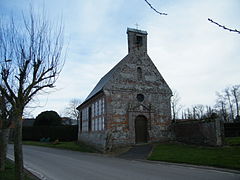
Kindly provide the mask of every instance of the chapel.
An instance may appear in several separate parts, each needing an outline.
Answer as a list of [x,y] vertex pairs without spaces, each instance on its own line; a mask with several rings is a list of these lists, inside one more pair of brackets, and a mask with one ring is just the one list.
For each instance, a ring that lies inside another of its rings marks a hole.
[[172,95],[172,92],[168,85],[150,58],[147,53],[147,32],[142,30],[129,28],[127,30],[128,50],[128,54],[104,76],[100,80],[94,88],[89,94],[83,103],[76,108],[80,111],[78,140],[94,146],[100,150],[106,150],[115,147],[163,141],[168,140],[172,136],[170,128],[171,122],[171,110],[170,99]]

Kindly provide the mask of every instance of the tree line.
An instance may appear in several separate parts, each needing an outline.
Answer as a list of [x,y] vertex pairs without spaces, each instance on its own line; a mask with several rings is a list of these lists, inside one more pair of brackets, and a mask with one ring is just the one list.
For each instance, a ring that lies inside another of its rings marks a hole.
[[216,92],[216,100],[214,105],[213,106],[198,104],[194,105],[190,107],[184,108],[184,106],[180,104],[180,99],[179,95],[177,91],[173,91],[173,95],[171,103],[172,113],[172,117],[173,121],[175,121],[181,119],[187,119],[198,120],[219,117],[221,118],[223,122],[240,122],[239,110],[240,96],[240,85],[232,85],[234,86],[227,87],[222,90],[218,92]]

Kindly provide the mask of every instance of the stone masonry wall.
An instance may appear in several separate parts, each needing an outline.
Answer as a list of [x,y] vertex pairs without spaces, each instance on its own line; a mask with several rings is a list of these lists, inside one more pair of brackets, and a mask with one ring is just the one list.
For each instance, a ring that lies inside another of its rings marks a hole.
[[[149,133],[148,141],[152,142],[171,138],[169,127],[171,123],[171,112],[170,103],[171,91],[162,77],[146,53],[136,53],[130,54],[123,59],[117,71],[116,76],[109,82],[104,90],[106,96],[107,116],[108,122],[107,126],[112,129],[113,137],[113,144],[135,144],[135,118],[139,115],[144,115],[148,120],[148,135]],[[142,70],[142,79],[138,79],[137,69],[139,66]],[[140,102],[137,99],[137,94],[144,94],[144,101]]]
[[210,121],[198,120],[190,121],[178,122],[174,124],[174,131],[177,142],[178,141],[192,144],[203,145],[219,146],[223,143],[222,139],[224,135],[223,131],[223,127],[221,122],[219,119],[215,119]]
[[97,149],[102,150],[100,151],[105,151],[106,145],[106,143],[107,135],[105,131],[101,131],[103,132],[83,132],[80,134],[79,135],[78,139],[81,143],[81,141],[96,148]]

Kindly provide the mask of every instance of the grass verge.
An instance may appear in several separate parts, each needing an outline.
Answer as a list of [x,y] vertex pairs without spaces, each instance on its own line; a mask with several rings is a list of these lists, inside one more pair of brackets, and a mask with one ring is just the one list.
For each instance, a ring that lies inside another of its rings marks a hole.
[[202,165],[218,167],[225,168],[240,170],[240,147],[235,146],[221,147],[201,147],[188,145],[178,144],[159,144],[155,146],[151,155],[148,159],[151,160],[159,161],[163,161],[179,163],[185,163],[197,165]]
[[[0,180],[14,180],[15,176],[14,178],[14,163],[12,161],[8,160],[7,159],[6,164],[5,170],[4,172],[0,172]],[[24,175],[24,180],[33,180],[33,179],[29,177],[25,174]]]
[[23,144],[26,145],[40,146],[47,147],[62,149],[73,150],[73,151],[88,152],[90,153],[97,152],[96,150],[89,146],[88,146],[85,144],[73,142],[60,142],[56,144],[43,142],[31,141],[24,141]]
[[233,146],[240,145],[240,137],[227,137],[229,138],[225,138],[225,143],[228,145]]

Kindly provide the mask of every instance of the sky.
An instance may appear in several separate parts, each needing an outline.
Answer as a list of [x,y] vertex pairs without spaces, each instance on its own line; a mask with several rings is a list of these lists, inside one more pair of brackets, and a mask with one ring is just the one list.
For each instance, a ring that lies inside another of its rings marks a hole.
[[70,99],[80,99],[83,101],[101,78],[103,76],[127,54],[127,36],[126,31],[128,27],[133,28],[138,24],[138,29],[144,30],[148,32],[148,54],[172,90],[177,90],[181,99],[181,104],[187,107],[198,104],[214,106],[216,98],[216,91],[220,91],[228,86],[240,84],[240,34],[227,31],[209,22],[207,19],[210,18],[217,22],[230,28],[240,30],[240,0],[183,0],[179,1],[175,0],[170,1],[166,0],[148,0],[158,11],[167,13],[167,16],[161,16],[155,12],[142,0],[61,0],[42,1],[36,0],[0,0],[0,16],[2,20],[6,20],[9,15],[13,15],[16,19],[21,18],[21,13],[27,12],[30,2],[35,9],[40,9],[44,8],[49,19],[55,21],[62,19],[64,26],[64,36],[67,53],[65,65],[56,84],[56,88],[45,94],[37,96],[34,102],[28,106],[26,116],[35,117],[42,111],[51,110],[57,111],[60,115],[64,115],[64,109],[68,106]]

